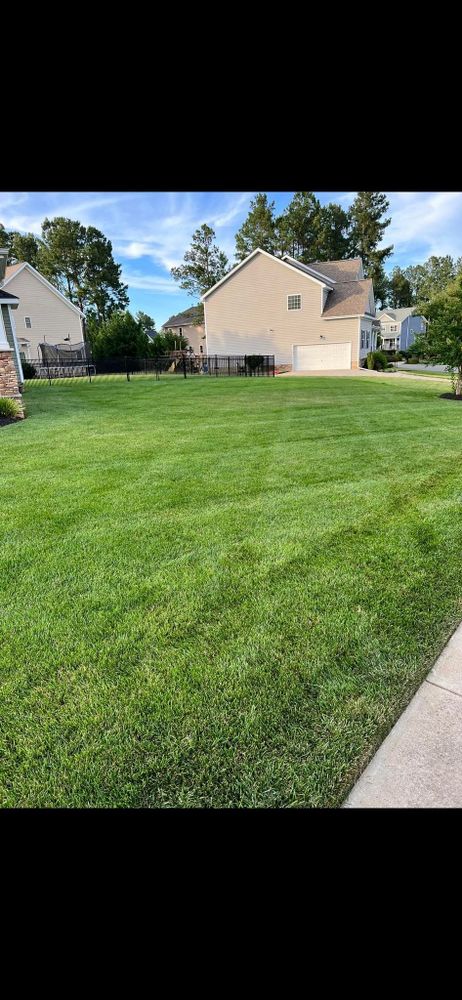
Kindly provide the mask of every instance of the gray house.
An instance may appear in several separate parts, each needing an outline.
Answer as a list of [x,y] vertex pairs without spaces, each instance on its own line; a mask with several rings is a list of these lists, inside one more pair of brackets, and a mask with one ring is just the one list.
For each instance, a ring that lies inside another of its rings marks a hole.
[[384,350],[408,350],[413,343],[417,334],[424,333],[427,325],[427,320],[422,316],[413,316],[413,307],[392,309],[388,308],[379,312],[377,316],[380,322],[380,329],[382,340],[382,346]]

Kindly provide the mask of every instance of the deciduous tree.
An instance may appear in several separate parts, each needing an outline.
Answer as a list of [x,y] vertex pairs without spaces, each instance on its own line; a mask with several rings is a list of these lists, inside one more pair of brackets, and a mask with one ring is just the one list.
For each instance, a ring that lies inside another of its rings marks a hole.
[[113,313],[107,320],[100,323],[97,328],[90,324],[92,352],[94,359],[128,357],[148,357],[150,341],[145,332],[140,325],[129,311]]
[[455,393],[457,397],[462,397],[462,274],[459,274],[454,282],[448,285],[446,289],[435,296],[426,304],[426,317],[429,321],[426,332],[415,339],[413,347],[418,355],[423,357],[427,360],[443,364],[450,370],[454,370]]

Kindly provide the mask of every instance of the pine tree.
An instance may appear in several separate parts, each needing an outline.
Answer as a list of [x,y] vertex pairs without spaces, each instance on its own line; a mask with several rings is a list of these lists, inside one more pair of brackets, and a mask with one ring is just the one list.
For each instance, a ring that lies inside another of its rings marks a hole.
[[345,259],[351,255],[350,248],[350,220],[349,213],[336,203],[330,203],[319,208],[316,224],[317,231],[312,260],[323,261],[331,261]]
[[274,214],[275,202],[268,203],[267,194],[259,193],[250,203],[250,210],[247,218],[237,233],[235,239],[237,260],[242,260],[258,247],[270,253],[274,253],[276,248],[276,227]]
[[227,273],[228,267],[228,260],[225,254],[214,244],[215,232],[211,227],[204,223],[194,232],[190,249],[185,252],[183,265],[171,268],[171,274],[181,287],[193,297],[199,297],[207,291]]
[[361,257],[366,276],[372,278],[374,289],[375,297],[383,303],[386,299],[388,288],[387,278],[384,269],[384,262],[390,255],[394,247],[391,245],[382,249],[378,249],[386,229],[391,222],[391,218],[383,218],[389,207],[388,199],[383,192],[359,192],[350,208],[351,230],[351,254]]
[[318,236],[320,204],[313,192],[296,192],[281,216],[277,220],[276,226],[277,242],[277,249],[281,256],[286,254],[305,263],[316,258],[315,250]]
[[388,289],[387,304],[393,308],[397,308],[410,307],[413,303],[412,291],[410,283],[403,270],[398,266],[393,268],[388,284]]

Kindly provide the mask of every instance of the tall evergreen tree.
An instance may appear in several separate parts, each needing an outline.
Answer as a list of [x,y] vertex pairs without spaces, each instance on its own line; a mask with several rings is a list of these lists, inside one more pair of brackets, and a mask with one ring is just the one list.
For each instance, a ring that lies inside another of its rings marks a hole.
[[282,255],[287,254],[305,263],[315,259],[314,253],[318,232],[318,224],[320,208],[320,204],[313,192],[295,192],[294,196],[276,223],[276,243],[278,252]]
[[135,318],[145,332],[150,332],[156,330],[156,325],[155,320],[143,311],[137,311]]
[[378,249],[386,229],[391,222],[391,218],[384,217],[389,207],[388,199],[383,192],[359,192],[350,208],[351,230],[351,253],[362,258],[364,268],[366,276],[372,278],[375,295],[382,303],[386,301],[387,293],[387,280],[384,269],[384,262],[390,255],[393,249],[393,245]]
[[319,208],[316,224],[316,237],[311,260],[328,261],[347,259],[350,255],[350,215],[339,205],[333,202]]
[[410,307],[413,303],[413,297],[410,283],[405,273],[399,266],[395,266],[392,271],[389,279],[388,286],[387,304],[393,308],[397,308]]
[[214,245],[215,233],[211,227],[204,223],[194,232],[190,249],[185,252],[183,265],[171,268],[171,273],[175,280],[179,283],[180,287],[196,298],[201,296],[226,274],[228,270],[228,260],[224,252]]
[[276,228],[274,212],[275,204],[273,200],[270,204],[266,193],[259,193],[250,203],[250,210],[247,218],[237,233],[235,239],[236,249],[235,254],[238,261],[242,260],[258,247],[271,253],[275,253],[276,245]]

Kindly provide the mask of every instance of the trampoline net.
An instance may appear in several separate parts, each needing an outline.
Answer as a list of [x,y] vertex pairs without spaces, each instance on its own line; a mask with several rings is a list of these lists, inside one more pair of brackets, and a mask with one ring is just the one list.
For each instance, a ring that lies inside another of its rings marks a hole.
[[50,365],[73,363],[85,363],[87,360],[87,351],[85,342],[75,344],[63,344],[52,345],[45,343],[39,344],[43,363]]

